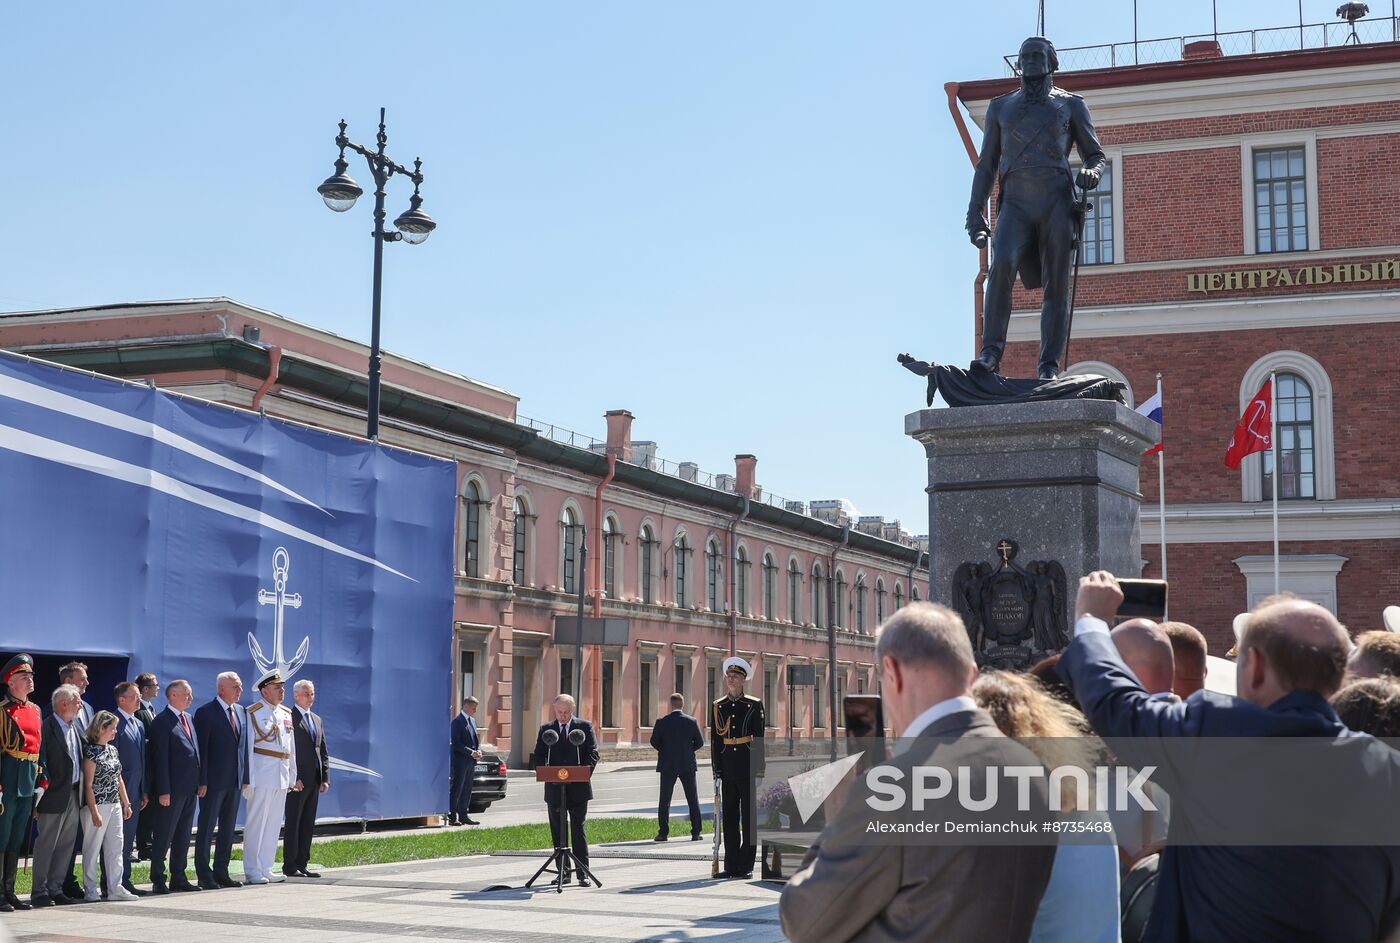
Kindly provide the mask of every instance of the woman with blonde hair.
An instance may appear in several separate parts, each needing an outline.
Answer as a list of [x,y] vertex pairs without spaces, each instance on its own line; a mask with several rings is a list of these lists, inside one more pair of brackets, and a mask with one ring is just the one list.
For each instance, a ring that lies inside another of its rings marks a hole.
[[123,820],[131,818],[132,810],[121,773],[121,764],[116,748],[112,743],[117,731],[118,718],[110,712],[104,710],[97,713],[87,728],[82,762],[83,790],[86,813],[82,818],[83,834],[83,873],[85,900],[90,903],[100,900],[98,880],[100,853],[106,857],[107,896],[109,900],[136,900],[136,896],[122,887],[123,866]]
[[[1036,914],[1031,937],[1032,943],[1115,943],[1121,940],[1119,912],[1119,862],[1116,844],[1099,836],[1082,843],[1061,841],[1057,848],[1051,877]],[[1074,708],[1050,695],[1030,676],[994,670],[980,675],[972,687],[972,696],[1006,736],[1020,740],[1049,769],[1074,765],[1089,771],[1089,782],[1101,752],[1084,719]],[[1094,807],[1093,796],[1078,796],[1072,776],[1061,780],[1060,811]]]

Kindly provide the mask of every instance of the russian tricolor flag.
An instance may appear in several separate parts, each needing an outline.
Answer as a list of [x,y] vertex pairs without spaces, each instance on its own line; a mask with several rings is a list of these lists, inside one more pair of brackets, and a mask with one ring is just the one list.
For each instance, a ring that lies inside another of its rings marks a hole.
[[[1137,407],[1136,411],[1158,423],[1159,428],[1162,424],[1162,396],[1159,389],[1152,397]],[[1143,453],[1143,457],[1162,452],[1163,446],[1159,430],[1159,440],[1157,444]]]

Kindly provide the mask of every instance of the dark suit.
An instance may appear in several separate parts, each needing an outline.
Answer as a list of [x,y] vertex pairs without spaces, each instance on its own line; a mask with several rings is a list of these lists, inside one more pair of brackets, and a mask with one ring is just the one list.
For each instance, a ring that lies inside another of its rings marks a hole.
[[[204,884],[219,879],[229,880],[228,870],[242,787],[246,782],[246,740],[248,724],[245,707],[238,704],[232,705],[233,721],[229,717],[229,705],[216,698],[195,710],[193,724],[198,742],[200,762],[200,785],[207,789],[198,804],[198,823],[195,844],[195,865],[198,878]],[[216,825],[217,832],[212,869],[210,862],[210,847]]]
[[[69,896],[83,897],[83,889],[76,876],[76,863],[82,852],[84,834],[80,826],[68,863],[67,875],[64,886]],[[96,712],[90,703],[80,698],[78,717],[74,720],[81,734],[81,743],[86,744],[86,732]],[[106,867],[105,854],[99,854],[100,865],[104,873]],[[80,794],[79,804],[85,808],[85,798]],[[105,882],[101,886],[105,888]]]
[[146,725],[136,716],[129,718],[118,712],[118,731],[114,741],[122,767],[122,776],[132,810],[131,818],[124,823],[123,842],[123,883],[131,883],[131,853],[142,817],[150,814],[149,808],[144,814],[141,808],[142,799],[147,796],[147,740]]
[[[149,857],[153,837],[155,817],[153,805],[155,797],[151,795],[152,806],[148,806],[145,815],[140,818],[133,830],[136,836],[136,848],[143,857]],[[156,714],[153,703],[142,701],[135,715],[142,722],[147,733],[146,754],[146,779],[149,787],[154,763],[154,758],[149,733]]]
[[284,846],[284,872],[289,873],[306,869],[310,861],[310,853],[321,786],[329,782],[329,764],[324,725],[320,716],[311,712],[311,730],[300,707],[292,705],[293,732],[295,744],[296,776],[304,787],[299,791],[288,791],[285,802]]
[[[1154,941],[1217,940],[1267,940],[1310,941],[1390,939],[1400,925],[1400,848],[1239,846],[1169,843],[1160,856],[1157,891],[1145,938]],[[1124,758],[1135,765],[1152,762],[1156,751],[1170,750],[1179,738],[1218,737],[1351,737],[1326,700],[1311,691],[1293,691],[1266,708],[1208,691],[1197,692],[1184,702],[1153,701],[1124,664],[1107,632],[1090,631],[1080,634],[1064,652],[1057,667],[1099,736],[1140,738],[1121,743],[1138,754]],[[1174,794],[1169,835],[1176,835],[1181,827],[1178,796]]]
[[[863,827],[870,819],[864,796],[853,790],[843,809],[826,827],[780,895],[780,916],[783,933],[795,943],[842,940],[869,943],[910,943],[936,940],[1023,943],[1029,939],[1040,900],[1048,885],[1056,851],[1054,844],[1016,845],[973,840],[967,845],[871,842]],[[969,796],[986,796],[989,770],[1010,766],[1042,766],[1041,762],[1022,745],[1004,736],[984,711],[961,709],[940,718],[919,733],[906,750],[885,764],[903,772],[903,781],[910,781],[918,764],[959,770],[958,777],[971,776]],[[1031,818],[1044,818],[1045,791],[1043,782],[1031,785]],[[929,813],[929,820],[941,820],[944,808]]]
[[658,813],[659,835],[665,836],[669,834],[670,806],[676,780],[680,780],[689,808],[692,835],[700,835],[702,823],[696,783],[697,764],[694,754],[705,745],[698,722],[678,708],[655,721],[650,739],[651,746],[658,751],[657,771],[661,774]]
[[[585,829],[587,804],[593,797],[590,782],[564,784],[546,783],[544,790],[552,834],[556,847],[564,845],[564,815],[567,810],[570,842],[574,853],[586,866],[589,858]],[[596,767],[600,755],[593,729],[588,721],[575,717],[570,721],[569,730],[583,730],[585,737],[584,742],[577,747],[570,744],[558,721],[547,723],[540,728],[532,758],[532,766],[551,765],[559,766],[563,765]],[[559,742],[550,747],[545,744],[543,737],[546,730],[552,730],[559,734]]]
[[79,725],[80,717],[73,720],[72,735],[64,729],[56,715],[51,713],[42,723],[39,768],[40,782],[47,782],[46,790],[34,808],[40,817],[34,853],[33,895],[37,897],[56,896],[61,892],[68,874],[75,834],[81,833],[80,820],[82,807],[81,777],[74,783],[75,766],[69,737],[76,736],[79,752],[86,739]]
[[[197,741],[186,730],[175,712],[168,708],[157,715],[149,731],[154,757],[150,790],[156,820],[151,860],[152,883],[163,884],[166,880],[166,858],[168,854],[170,880],[177,884],[187,880],[186,871],[191,831],[195,815],[197,792],[200,787],[201,771]],[[160,806],[160,796],[169,796],[169,806]]]
[[472,717],[461,710],[453,719],[451,725],[451,769],[449,814],[459,822],[465,820],[469,815],[476,761],[472,753],[480,749],[479,732]]

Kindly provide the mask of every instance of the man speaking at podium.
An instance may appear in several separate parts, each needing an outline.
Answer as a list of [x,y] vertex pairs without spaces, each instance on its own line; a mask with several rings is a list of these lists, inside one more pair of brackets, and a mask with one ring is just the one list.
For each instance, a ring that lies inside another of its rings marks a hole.
[[[553,701],[555,720],[540,727],[532,757],[532,766],[565,765],[596,767],[599,757],[596,738],[590,722],[574,717],[575,702],[572,696],[560,693]],[[568,813],[571,850],[583,866],[588,867],[589,854],[585,833],[585,820],[588,802],[593,797],[590,782],[564,783],[546,782],[544,790],[553,840],[557,849],[565,843],[564,815]],[[558,739],[546,742],[546,733],[552,731]],[[586,875],[580,874],[580,884],[587,887],[588,881]],[[567,872],[563,880],[570,881]]]

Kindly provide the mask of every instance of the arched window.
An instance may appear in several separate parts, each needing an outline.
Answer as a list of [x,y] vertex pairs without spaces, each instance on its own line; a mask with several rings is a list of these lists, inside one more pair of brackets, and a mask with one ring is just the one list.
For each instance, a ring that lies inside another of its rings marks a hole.
[[911,584],[911,601],[916,602],[920,600],[920,596],[919,589],[917,584]]
[[866,605],[867,587],[862,577],[858,577],[855,592],[855,627],[857,632],[863,634],[867,633],[866,616]]
[[685,607],[689,605],[688,566],[688,559],[691,552],[686,535],[682,534],[676,538],[674,547],[675,563],[675,602],[677,606]]
[[904,595],[902,586],[898,583],[896,583],[894,591],[894,603],[896,612],[904,607]]
[[641,598],[644,603],[652,604],[656,603],[655,583],[656,548],[658,544],[653,531],[649,525],[643,525],[640,534],[640,556],[639,565]]
[[578,590],[578,520],[573,508],[566,507],[561,518],[563,552],[562,557],[562,591],[567,594],[575,594]]
[[[1314,499],[1316,492],[1312,390],[1302,377],[1293,373],[1280,373],[1276,375],[1277,445],[1280,469],[1278,495],[1280,499]],[[1267,500],[1272,498],[1273,454],[1268,451],[1262,453],[1262,478],[1261,493]]]
[[772,621],[776,620],[776,565],[772,554],[765,554],[763,560],[763,613],[766,620]]
[[887,594],[884,582],[882,578],[877,578],[875,597],[876,606],[875,615],[877,625],[883,624],[886,616],[886,598]]
[[[1277,406],[1279,459],[1282,473],[1279,480],[1279,498],[1327,501],[1337,498],[1335,473],[1332,382],[1327,370],[1315,358],[1297,351],[1285,350],[1270,353],[1256,360],[1243,375],[1239,391],[1239,416],[1267,381],[1271,372],[1276,372],[1278,384]],[[1246,502],[1270,501],[1272,461],[1267,451],[1246,456],[1240,466],[1242,500]]]
[[474,481],[468,481],[463,493],[464,513],[463,528],[465,532],[464,563],[464,572],[470,577],[481,578],[480,538],[481,534],[481,508],[484,502],[478,484]]
[[813,566],[811,591],[812,623],[819,628],[825,627],[826,615],[823,603],[823,587],[824,579],[820,562],[816,562]]
[[734,575],[735,581],[734,605],[735,611],[740,615],[745,617],[748,613],[748,572],[750,565],[746,549],[741,546],[737,549]]
[[797,559],[792,559],[789,564],[788,575],[788,616],[791,623],[797,624],[801,622],[800,615],[800,608],[801,594],[800,590],[801,574]]
[[722,568],[720,549],[717,541],[711,540],[706,543],[705,553],[706,575],[706,604],[710,611],[715,612],[720,611],[723,599]]
[[1084,374],[1095,374],[1124,384],[1126,405],[1130,408],[1135,408],[1136,404],[1134,391],[1125,374],[1113,365],[1101,361],[1090,360],[1077,362],[1061,372],[1066,376],[1076,376]]
[[621,536],[616,521],[611,515],[606,515],[603,521],[604,584],[603,588],[604,592],[609,599],[618,599],[618,593],[616,545]]
[[835,588],[835,597],[833,611],[835,628],[846,628],[847,619],[846,608],[848,601],[847,585],[844,573],[838,570],[836,575]]
[[514,583],[522,586],[526,584],[526,575],[528,528],[529,512],[522,498],[516,497],[513,503],[513,557],[512,578]]

